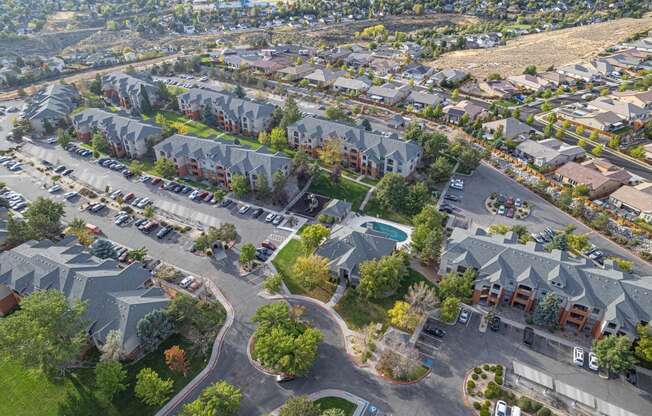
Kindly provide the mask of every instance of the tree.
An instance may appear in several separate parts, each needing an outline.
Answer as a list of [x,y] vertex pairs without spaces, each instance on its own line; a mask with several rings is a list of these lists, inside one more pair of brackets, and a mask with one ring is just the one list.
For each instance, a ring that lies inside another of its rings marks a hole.
[[532,125],[534,123],[535,119],[533,114],[529,114],[526,119],[526,123],[529,125]]
[[590,193],[590,189],[588,185],[584,184],[578,184],[573,188],[572,192],[574,197],[588,197]]
[[593,148],[591,152],[594,157],[599,157],[602,155],[604,148],[602,145],[598,145],[594,147]]
[[444,300],[450,297],[455,297],[462,300],[467,300],[471,298],[473,291],[473,283],[476,277],[474,269],[467,269],[463,274],[452,272],[442,278],[439,284],[439,297]]
[[146,218],[150,219],[154,217],[156,209],[153,205],[147,205],[143,210],[143,216]]
[[413,284],[409,287],[408,292],[405,296],[405,301],[410,305],[410,309],[419,314],[423,314],[435,307],[439,302],[435,288],[429,285],[424,281],[420,281],[420,282]]
[[422,4],[418,4],[418,3],[413,5],[412,10],[413,11],[415,15],[419,16],[423,14],[424,8]]
[[341,139],[325,139],[322,148],[319,153],[319,158],[322,163],[327,167],[332,168],[336,166],[339,166],[343,158],[342,150],[343,148],[343,144]]
[[650,331],[650,325],[637,324],[637,330],[638,340],[635,344],[635,351],[636,357],[643,361],[652,362],[652,334]]
[[549,244],[547,244],[545,248],[550,251],[554,249],[562,250],[563,251],[567,250],[568,246],[567,235],[563,233],[560,233],[555,235],[552,240]]
[[315,361],[319,343],[324,339],[320,331],[307,325],[299,320],[300,312],[284,303],[279,302],[262,306],[255,313],[252,321],[258,324],[254,336],[254,343],[252,347],[252,356],[265,367],[289,375],[301,375],[306,373]]
[[312,288],[324,282],[329,278],[330,274],[328,266],[328,260],[323,257],[313,254],[310,255],[298,257],[293,265],[292,272],[298,280],[299,279],[307,288]]
[[53,240],[58,238],[62,231],[61,219],[64,213],[63,203],[59,203],[47,198],[39,197],[33,201],[23,215],[29,227],[32,236],[36,239],[48,239]]
[[407,189],[404,177],[397,173],[386,173],[378,184],[375,191],[375,196],[379,203],[386,208],[396,211],[399,211],[405,201],[407,193]]
[[265,131],[261,131],[258,136],[258,142],[262,145],[269,145],[271,140],[267,132]]
[[367,118],[363,118],[361,122],[360,123],[360,127],[361,127],[366,131],[372,131],[372,127],[370,122]]
[[136,397],[143,401],[146,404],[150,406],[160,406],[168,400],[173,388],[173,381],[170,379],[162,379],[155,371],[150,368],[143,368],[137,375],[137,381],[134,390]]
[[117,257],[115,250],[112,243],[105,239],[97,239],[91,245],[89,250],[91,254],[101,259],[113,258]]
[[586,148],[588,144],[587,144],[586,140],[582,139],[579,139],[577,143],[577,146],[584,149]]
[[103,153],[107,153],[109,150],[109,144],[107,140],[102,133],[98,132],[94,132],[91,139],[91,143],[94,152]]
[[231,179],[231,189],[235,195],[239,198],[243,197],[245,195],[250,191],[250,187],[246,177],[240,174],[234,174]]
[[411,236],[412,242],[411,246],[413,251],[423,263],[433,263],[439,259],[441,252],[441,248],[444,238],[442,223],[443,218],[434,205],[427,205],[422,208],[421,212],[413,217],[414,230]]
[[290,398],[289,398],[279,412],[279,416],[321,416],[321,411],[319,405],[312,401],[306,396],[295,396]]
[[102,353],[100,359],[102,361],[120,361],[123,357],[122,340],[122,336],[119,330],[110,330],[107,335],[104,344],[99,348]]
[[504,224],[494,224],[490,226],[488,230],[490,234],[494,235],[498,234],[503,235],[507,233],[510,230],[508,226]]
[[627,337],[623,335],[610,335],[598,340],[593,341],[593,351],[597,357],[599,366],[611,373],[618,374],[633,367],[637,362],[631,347],[631,343]]
[[445,299],[442,303],[440,309],[440,318],[445,322],[454,322],[459,312],[460,306],[460,299],[454,296],[452,296]]
[[243,98],[247,95],[246,94],[243,87],[239,84],[237,84],[234,89],[233,92],[234,95],[239,98]]
[[616,136],[609,138],[609,140],[607,146],[613,149],[618,149],[620,146],[620,138]]
[[188,370],[188,364],[185,351],[177,345],[175,345],[164,351],[164,355],[166,364],[171,371],[183,374],[184,378],[187,374]]
[[395,302],[393,307],[387,311],[387,314],[391,325],[392,325],[407,332],[412,332],[416,327],[421,316],[414,310],[410,306],[407,302],[399,300]]
[[255,185],[255,190],[258,198],[262,200],[266,200],[270,195],[270,187],[267,178],[267,176],[263,174],[259,174],[256,178]]
[[173,326],[168,312],[161,309],[157,309],[150,312],[137,322],[137,334],[145,351],[154,351],[173,331]]
[[147,255],[147,248],[145,247],[140,247],[142,248],[138,248],[130,250],[129,249],[128,255],[129,259],[135,261],[143,262],[145,258]]
[[588,236],[585,234],[568,234],[567,236],[568,248],[573,251],[577,253],[581,253],[585,251],[589,247]]
[[154,172],[159,176],[164,178],[169,179],[173,177],[177,174],[177,170],[173,162],[166,158],[161,157],[156,160],[154,167]]
[[575,131],[577,135],[583,136],[585,131],[585,127],[580,125],[576,127]]
[[149,95],[147,91],[146,87],[144,83],[142,83],[140,87],[140,111],[144,114],[148,115],[152,113],[153,111],[152,105],[150,101]]
[[325,410],[322,414],[322,416],[346,416],[346,415],[345,411],[339,408],[332,408]]
[[397,252],[391,255],[383,257],[377,260],[371,260],[363,262],[359,265],[360,271],[360,283],[357,289],[365,298],[379,298],[395,291],[400,285],[407,272],[406,255],[402,252]]
[[86,304],[79,302],[70,303],[62,292],[54,290],[39,290],[23,298],[19,309],[12,314],[0,320],[0,355],[6,357],[26,368],[39,369],[49,376],[54,375],[56,370],[60,370],[78,355],[86,341],[85,332],[87,324],[83,319],[86,309]]
[[558,295],[552,292],[549,292],[538,302],[534,310],[532,318],[535,324],[548,327],[555,327],[558,323],[562,300]]
[[64,147],[68,145],[72,140],[72,139],[71,135],[67,133],[64,129],[60,128],[56,130],[56,134],[57,144],[58,144],[62,147]]
[[629,154],[633,157],[639,159],[645,159],[647,152],[642,144],[638,146],[634,146],[629,150]]
[[528,75],[536,75],[537,73],[537,67],[534,65],[529,65],[524,69],[523,74]]
[[255,246],[251,243],[246,243],[241,247],[239,259],[240,264],[244,265],[248,268],[250,267],[255,258],[256,251],[255,250]]
[[448,158],[442,156],[438,156],[435,160],[430,166],[429,173],[429,178],[435,182],[443,182],[449,179],[452,173],[454,168],[453,164],[449,162]]
[[240,389],[224,381],[220,381],[210,385],[203,390],[198,399],[184,406],[179,416],[209,416],[213,415],[230,416],[237,414],[240,407],[242,396]]
[[114,360],[100,361],[95,368],[96,386],[106,399],[111,400],[114,396],[116,394],[126,389],[125,379],[127,375],[127,370],[123,369],[123,365],[119,362]]
[[272,128],[270,135],[270,144],[275,148],[280,150],[284,149],[287,145],[286,130],[279,127]]
[[301,233],[301,240],[307,253],[312,253],[330,234],[330,230],[324,226],[320,224],[313,224],[305,226]]
[[137,160],[132,160],[129,166],[129,170],[136,176],[141,176],[144,171],[144,167],[143,163]]
[[289,125],[294,123],[301,118],[301,113],[296,102],[292,97],[288,95],[286,99],[285,105],[282,111],[282,115],[279,123],[279,127],[284,131],[286,130]]

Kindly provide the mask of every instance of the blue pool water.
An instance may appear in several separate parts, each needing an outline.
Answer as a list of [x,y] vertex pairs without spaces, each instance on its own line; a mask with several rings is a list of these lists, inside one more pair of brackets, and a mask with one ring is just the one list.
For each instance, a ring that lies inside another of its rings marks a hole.
[[362,223],[362,227],[369,228],[369,227],[375,231],[386,235],[388,238],[398,242],[402,242],[407,240],[408,236],[405,232],[390,225],[373,221]]

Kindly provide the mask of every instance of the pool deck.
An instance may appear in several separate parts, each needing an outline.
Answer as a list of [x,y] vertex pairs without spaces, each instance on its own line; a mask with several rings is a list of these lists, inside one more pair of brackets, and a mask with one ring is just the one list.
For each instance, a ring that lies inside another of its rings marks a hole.
[[369,216],[360,216],[355,214],[351,214],[343,221],[343,225],[353,228],[366,229],[361,225],[367,222],[375,222],[385,224],[393,227],[406,233],[408,237],[405,241],[397,242],[397,247],[402,248],[410,245],[411,241],[410,237],[414,228],[412,227],[378,218]]

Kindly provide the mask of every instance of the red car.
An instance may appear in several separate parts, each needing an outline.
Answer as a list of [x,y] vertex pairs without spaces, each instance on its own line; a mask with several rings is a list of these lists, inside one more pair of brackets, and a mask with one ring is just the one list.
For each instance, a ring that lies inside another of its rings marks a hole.
[[156,185],[161,182],[161,178],[155,177],[157,178],[153,178],[153,180],[151,182],[152,185]]
[[512,197],[508,197],[505,204],[506,206],[510,207],[514,205],[514,198]]
[[135,195],[133,194],[135,193],[129,193],[124,197],[123,201],[125,202],[129,202],[132,198],[133,199]]
[[204,191],[199,194],[199,198],[203,199],[202,200],[206,198],[209,194],[209,192],[205,191]]
[[277,248],[277,246],[269,240],[264,240],[261,244],[262,247],[275,251]]
[[514,214],[514,210],[513,208],[509,208],[506,214],[507,217],[512,218],[513,218]]

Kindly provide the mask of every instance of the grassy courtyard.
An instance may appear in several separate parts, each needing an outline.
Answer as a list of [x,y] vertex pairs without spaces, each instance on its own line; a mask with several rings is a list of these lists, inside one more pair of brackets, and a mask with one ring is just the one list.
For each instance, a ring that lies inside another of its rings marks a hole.
[[[149,354],[139,361],[124,367],[128,370],[127,380],[128,388],[109,403],[96,392],[94,370],[89,368],[76,370],[61,380],[49,380],[40,371],[26,370],[12,362],[0,360],[0,406],[2,414],[16,416],[85,416],[89,415],[130,416],[154,415],[158,408],[145,405],[133,395],[133,390],[136,380],[136,375],[142,368],[151,367],[163,378],[171,378],[174,382],[174,393],[178,392],[186,384],[205,366],[207,357],[192,351],[189,342],[177,335],[170,338],[157,350]],[[189,363],[189,371],[186,377],[180,374],[171,372],[164,362],[163,351],[173,345],[178,345],[187,351]]]
[[314,178],[308,191],[331,198],[346,200],[352,203],[352,210],[357,212],[366,195],[370,188],[366,186],[347,179],[341,176],[337,183],[331,180],[328,172],[320,171],[318,175]]
[[330,282],[323,282],[322,284],[311,289],[304,286],[302,282],[294,276],[292,268],[297,258],[305,254],[304,248],[301,242],[297,239],[293,239],[288,242],[281,250],[273,260],[273,264],[282,276],[285,283],[291,293],[296,294],[309,296],[322,301],[327,302],[332,296],[335,290],[336,285]]
[[354,403],[339,397],[323,397],[323,398],[316,400],[315,403],[319,404],[322,412],[331,409],[339,409],[343,411],[346,416],[352,416],[354,413],[357,407]]
[[367,299],[359,295],[356,290],[349,288],[335,307],[336,310],[351,329],[358,330],[371,323],[381,323],[386,327],[388,323],[387,311],[394,306],[395,301],[403,299],[408,290],[411,285],[423,281],[429,282],[422,275],[413,269],[409,269],[409,273],[404,279],[400,287],[392,295],[378,299]]
[[366,205],[364,211],[365,214],[369,216],[380,218],[398,223],[411,225],[411,221],[410,217],[402,213],[387,209],[386,210],[373,195]]

